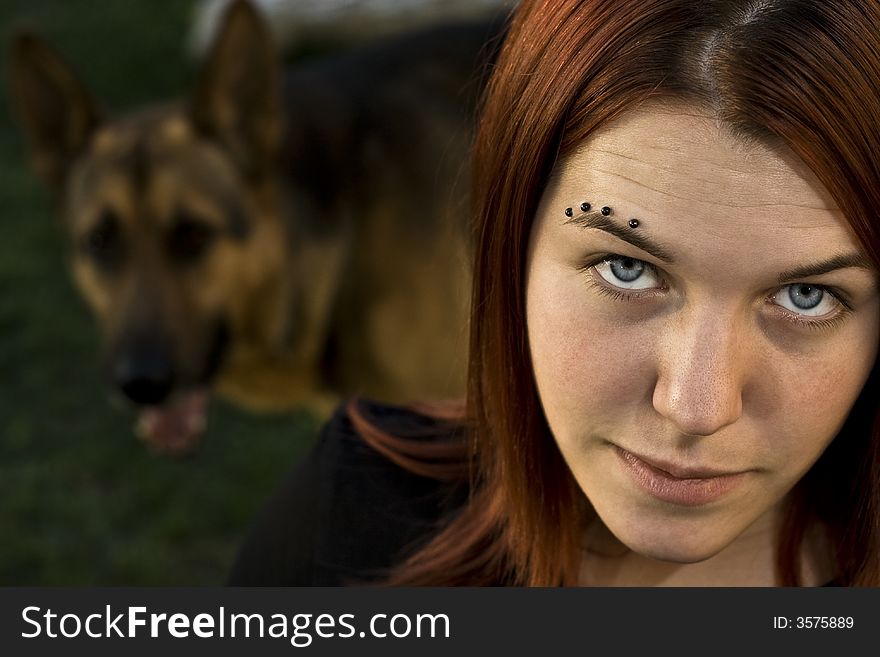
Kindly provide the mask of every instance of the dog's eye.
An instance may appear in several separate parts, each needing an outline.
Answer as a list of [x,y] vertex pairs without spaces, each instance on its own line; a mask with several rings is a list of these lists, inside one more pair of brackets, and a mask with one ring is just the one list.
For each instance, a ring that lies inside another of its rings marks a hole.
[[216,229],[209,224],[188,214],[181,213],[175,220],[168,234],[168,251],[174,259],[184,263],[194,261],[203,256],[216,236]]
[[105,210],[93,227],[86,232],[81,241],[81,249],[101,267],[108,269],[118,264],[121,256],[122,244],[122,234],[119,220],[111,210]]

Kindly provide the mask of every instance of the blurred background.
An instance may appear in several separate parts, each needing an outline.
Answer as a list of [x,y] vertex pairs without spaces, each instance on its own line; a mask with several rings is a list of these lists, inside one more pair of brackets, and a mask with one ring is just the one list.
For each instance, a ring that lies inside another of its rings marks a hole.
[[[0,0],[0,28],[4,49],[0,103],[0,379],[0,585],[220,585],[254,515],[283,476],[315,439],[321,422],[306,411],[266,415],[247,414],[215,397],[210,404],[206,436],[195,454],[182,458],[157,457],[133,433],[135,413],[112,405],[99,366],[100,341],[95,322],[75,290],[66,268],[64,235],[48,194],[29,169],[22,138],[13,122],[7,95],[6,63],[10,34],[19,27],[31,28],[50,41],[107,109],[118,112],[187,93],[195,77],[198,55],[208,38],[223,0]],[[346,46],[354,37],[375,36],[505,3],[495,0],[300,0],[308,13],[301,22],[290,8],[297,0],[260,0],[291,62]],[[346,27],[337,29],[339,16],[347,16]]]
[[[211,405],[207,438],[198,453],[182,461],[154,456],[133,434],[134,415],[111,406],[97,366],[98,334],[87,309],[76,294],[66,270],[62,236],[48,196],[27,167],[23,145],[11,119],[5,81],[0,90],[0,188],[2,219],[0,241],[0,560],[0,585],[193,585],[222,583],[235,549],[256,509],[314,436],[317,422],[306,413],[257,417],[217,401]],[[69,1],[59,0],[1,0],[0,17],[5,47],[12,29],[27,24],[52,41],[106,105],[117,110],[182,93],[193,72],[186,59],[186,36],[192,22],[193,2],[182,0]]]
[[[216,400],[211,404],[206,438],[197,454],[180,460],[154,456],[133,434],[134,414],[111,406],[98,367],[99,337],[91,317],[75,291],[66,270],[62,234],[48,196],[26,165],[23,143],[12,122],[4,77],[0,92],[0,227],[0,575],[0,585],[220,585],[253,515],[281,477],[315,438],[318,422],[306,412],[261,416],[251,415]],[[194,0],[76,0],[1,0],[0,19],[5,53],[11,31],[20,25],[36,29],[58,48],[107,107],[120,110],[184,93],[195,74],[190,53]]]

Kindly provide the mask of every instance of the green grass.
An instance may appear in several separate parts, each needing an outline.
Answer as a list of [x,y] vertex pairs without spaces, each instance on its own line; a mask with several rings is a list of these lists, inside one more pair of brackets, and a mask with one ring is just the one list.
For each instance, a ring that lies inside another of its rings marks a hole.
[[[212,407],[204,446],[193,458],[174,460],[154,456],[132,435],[133,416],[110,406],[98,369],[98,335],[87,310],[77,296],[66,272],[62,235],[46,194],[27,169],[21,141],[11,121],[4,77],[0,98],[0,200],[2,235],[0,239],[0,585],[197,585],[222,583],[236,548],[259,506],[316,433],[315,421],[305,413],[258,418],[216,402]],[[193,70],[184,53],[192,3],[179,0],[76,0],[4,0],[0,8],[4,45],[15,26],[28,25],[50,39],[109,108],[119,110],[184,93]]]

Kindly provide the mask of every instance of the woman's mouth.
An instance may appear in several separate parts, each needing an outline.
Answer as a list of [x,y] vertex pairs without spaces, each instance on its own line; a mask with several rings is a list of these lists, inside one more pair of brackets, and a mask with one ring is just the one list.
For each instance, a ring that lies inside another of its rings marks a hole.
[[747,472],[725,472],[707,468],[689,468],[649,462],[646,458],[637,456],[615,445],[614,449],[623,467],[641,489],[657,499],[670,503],[685,506],[700,506],[719,499],[730,492],[743,481]]

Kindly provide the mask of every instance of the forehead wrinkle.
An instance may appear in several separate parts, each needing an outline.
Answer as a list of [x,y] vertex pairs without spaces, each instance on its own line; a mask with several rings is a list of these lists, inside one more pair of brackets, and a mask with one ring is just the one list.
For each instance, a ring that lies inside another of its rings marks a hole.
[[[784,201],[752,202],[740,200],[752,198],[747,191],[753,188],[748,179],[758,175],[749,170],[743,171],[712,162],[707,162],[726,174],[720,174],[727,179],[715,180],[697,177],[697,181],[708,184],[727,192],[722,199],[718,194],[710,195],[698,188],[700,184],[676,185],[676,178],[683,178],[692,184],[700,172],[707,168],[690,165],[687,172],[676,166],[670,166],[600,148],[582,150],[577,158],[568,161],[569,174],[566,178],[573,178],[579,174],[589,177],[591,173],[599,173],[626,181],[639,187],[675,200],[707,204],[711,207],[744,208],[794,208],[801,210],[828,212],[839,212],[838,208],[820,198],[815,197],[816,190],[798,173],[780,166],[774,166],[772,171],[760,176],[762,181],[770,180],[772,185],[766,190]],[[622,171],[612,163],[615,158],[639,166]],[[803,190],[791,190],[791,176],[797,176],[797,180],[805,186]],[[793,202],[789,199],[803,195],[804,190],[810,193],[809,199],[802,202]],[[744,189],[735,193],[729,192],[731,179]],[[589,158],[592,153],[611,156],[607,164],[601,162],[604,158]],[[661,185],[649,184],[643,180],[659,177]],[[691,189],[694,193],[675,193],[671,190],[677,187],[683,190]],[[639,172],[638,168],[644,168],[644,173]],[[707,201],[707,196],[713,200]],[[597,159],[600,163],[593,163]]]
[[[669,198],[681,201],[696,202],[712,207],[721,207],[735,209],[782,209],[791,208],[802,210],[825,212],[839,212],[838,210],[806,204],[790,203],[741,203],[708,201],[697,198],[675,194],[669,191],[648,185],[630,176],[598,167],[593,167],[592,171],[623,180],[641,188]],[[639,203],[637,205],[644,206]]]
[[[728,207],[742,207],[793,206],[835,211],[836,205],[809,169],[783,145],[771,145],[755,140],[745,140],[733,134],[711,117],[686,111],[665,112],[655,107],[642,109],[626,114],[602,129],[575,150],[570,161],[584,171],[595,161],[605,173],[612,174],[611,170],[623,168],[625,178],[635,183],[642,177],[655,182],[650,189],[664,194],[663,186],[671,185],[681,188],[675,198],[699,201],[708,195],[700,186],[710,185],[716,189],[709,192],[713,199]],[[773,203],[760,202],[744,203],[739,198],[749,199],[754,195],[754,189],[759,189],[765,199],[773,199]],[[618,160],[635,165],[634,171],[602,160]],[[807,201],[796,204],[788,202],[793,197]]]
[[[760,174],[763,179],[768,177],[784,182],[791,177],[792,170],[779,162],[773,162],[771,167],[763,166],[761,171],[757,173],[753,161],[760,158],[758,153],[745,153],[734,158],[725,157],[720,160],[710,156],[714,153],[701,142],[693,142],[701,147],[697,153],[690,152],[678,142],[674,147],[661,145],[655,140],[639,149],[643,153],[658,153],[657,159],[650,159],[632,154],[624,150],[614,150],[598,147],[587,148],[580,154],[586,156],[593,154],[639,164],[654,171],[677,174],[683,172],[690,175],[694,172],[704,175],[709,172],[715,173],[716,177],[731,176],[738,178],[748,178]],[[710,178],[701,178],[705,182],[718,182]],[[664,157],[667,153],[675,157]]]

